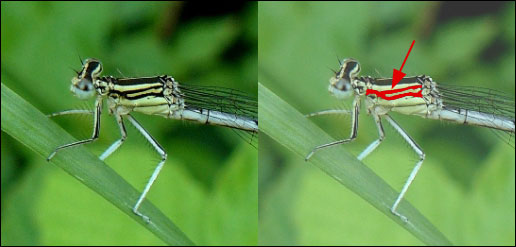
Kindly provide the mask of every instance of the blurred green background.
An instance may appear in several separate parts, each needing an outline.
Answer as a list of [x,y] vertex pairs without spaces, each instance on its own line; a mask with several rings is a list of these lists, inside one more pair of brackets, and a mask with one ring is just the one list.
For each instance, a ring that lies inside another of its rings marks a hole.
[[[417,41],[403,71],[409,75],[428,74],[437,81],[449,84],[489,87],[514,95],[515,3],[244,3],[227,6],[207,4],[135,2],[127,3],[9,3],[1,2],[1,81],[44,113],[73,108],[91,108],[93,101],[81,102],[68,92],[73,70],[81,68],[78,57],[96,57],[104,63],[104,75],[125,76],[173,75],[179,82],[236,88],[256,96],[256,79],[303,113],[332,108],[350,108],[351,101],[340,102],[327,93],[328,79],[338,67],[337,58],[352,57],[362,62],[362,75],[390,77],[393,68],[399,68],[413,38]],[[147,197],[171,219],[197,244],[384,244],[422,244],[417,239],[341,185],[264,135],[260,135],[260,175],[258,180],[257,150],[227,129],[193,124],[136,114],[137,118],[168,152],[168,162]],[[515,245],[514,150],[486,129],[467,127],[395,114],[393,116],[426,152],[426,160],[406,198],[426,216],[455,244]],[[1,245],[163,244],[154,235],[67,174],[47,162],[2,132]],[[418,157],[407,144],[385,123],[387,140],[364,162],[399,191]],[[105,162],[141,191],[159,158],[153,150],[133,128],[128,128],[129,140]],[[362,108],[358,139],[346,148],[356,155],[378,136],[374,124]],[[87,147],[98,155],[120,136],[113,118],[104,113],[100,139]],[[349,136],[350,118],[343,116],[330,116],[312,119],[337,139]],[[91,136],[91,117],[62,117],[55,120],[79,140]],[[258,224],[258,181],[259,186],[259,231]]]
[[[132,77],[168,74],[180,82],[191,84],[220,86],[238,89],[257,97],[257,2],[233,4],[229,7],[214,3],[119,2],[68,3],[56,2],[1,2],[1,81],[45,114],[68,109],[92,109],[93,100],[82,102],[69,92],[70,80],[81,65],[79,58],[95,57],[103,62],[105,75]],[[258,182],[257,149],[238,137],[232,130],[165,119],[160,117],[134,114],[141,123],[168,152],[168,160],[162,172],[148,195],[148,199],[167,215],[195,244],[257,244]],[[76,180],[2,132],[1,201],[1,245],[162,245],[162,241]],[[128,139],[120,149],[105,161],[141,192],[160,157],[134,128],[128,127]],[[119,131],[113,118],[103,113],[100,139],[87,147],[98,155],[120,136]],[[92,117],[66,116],[54,120],[78,139],[90,138],[92,126]]]
[[[327,90],[329,78],[338,67],[337,58],[353,57],[361,62],[362,68],[361,74],[376,77],[391,77],[393,68],[399,69],[412,41],[417,40],[403,70],[408,75],[428,74],[438,82],[455,85],[479,86],[501,90],[514,97],[515,59],[515,2],[422,3],[402,2],[385,3],[351,2],[340,3],[316,2],[293,3],[259,2],[258,7],[259,66],[258,71],[259,81],[302,113],[308,113],[326,109],[350,109],[351,100],[339,101],[331,97]],[[406,198],[456,245],[515,245],[514,149],[484,128],[457,125],[397,114],[391,114],[425,151],[426,159]],[[259,158],[259,243],[266,245],[278,244],[295,245],[421,245],[419,240],[336,181],[280,145],[265,134],[261,134]],[[417,160],[417,156],[396,132],[384,121],[386,140],[363,162],[399,191]],[[372,119],[362,106],[357,140],[345,148],[356,155],[377,138],[377,131]],[[349,138],[350,118],[346,116],[321,116],[312,120],[337,139]],[[315,155],[325,155],[323,150]]]

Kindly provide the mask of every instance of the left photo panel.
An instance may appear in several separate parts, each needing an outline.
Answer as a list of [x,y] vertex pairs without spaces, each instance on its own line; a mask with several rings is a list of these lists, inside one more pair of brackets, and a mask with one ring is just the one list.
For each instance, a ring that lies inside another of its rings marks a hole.
[[258,38],[257,2],[244,2],[225,9],[221,4],[122,2],[67,3],[57,2],[1,2],[1,47],[2,205],[2,245],[258,245],[258,117],[257,86]]

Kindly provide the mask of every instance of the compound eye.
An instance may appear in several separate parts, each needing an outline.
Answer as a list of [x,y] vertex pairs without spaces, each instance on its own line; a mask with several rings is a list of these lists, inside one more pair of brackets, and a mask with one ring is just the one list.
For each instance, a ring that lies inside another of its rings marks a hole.
[[80,90],[84,91],[88,91],[92,90],[92,85],[91,81],[90,81],[87,79],[82,79],[79,83],[78,87],[79,87]]
[[85,73],[84,72],[84,77],[89,77],[94,78],[98,77],[101,73],[103,69],[102,65],[99,60],[93,59],[87,59],[84,65],[84,69]]
[[74,95],[81,99],[86,99],[92,97],[95,93],[95,92],[92,81],[90,80],[85,78],[79,79],[81,78],[73,78],[72,80],[72,84],[70,89]]
[[335,89],[341,91],[346,91],[351,90],[351,86],[349,81],[343,78],[335,78],[330,80],[330,85]]
[[361,69],[359,62],[357,60],[349,58],[344,61],[342,67],[341,76],[349,79],[353,79],[353,78],[357,77]]
[[360,73],[361,69],[360,65],[357,63],[357,66],[354,72],[352,72],[356,75],[358,75]]
[[352,90],[351,84],[350,83],[346,81],[344,84],[343,89],[341,90],[345,91],[349,91]]
[[342,78],[342,77],[344,74],[344,68],[341,67],[336,73],[335,78]]

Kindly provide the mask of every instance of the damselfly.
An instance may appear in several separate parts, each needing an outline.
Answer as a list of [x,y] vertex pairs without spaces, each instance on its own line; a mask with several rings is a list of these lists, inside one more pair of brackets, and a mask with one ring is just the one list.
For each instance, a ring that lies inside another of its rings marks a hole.
[[143,127],[130,113],[134,111],[150,115],[157,115],[168,118],[193,121],[203,124],[217,125],[245,131],[254,134],[258,132],[257,105],[256,100],[237,90],[217,87],[196,86],[180,84],[171,77],[166,75],[152,77],[130,78],[117,78],[110,76],[100,76],[103,69],[100,61],[95,59],[86,59],[81,69],[71,80],[72,84],[70,89],[78,98],[85,99],[96,96],[95,107],[93,111],[85,110],[71,110],[55,113],[49,116],[73,114],[92,114],[94,119],[93,128],[93,133],[91,138],[59,146],[47,157],[48,161],[59,151],[67,148],[92,142],[99,137],[101,111],[104,99],[106,99],[110,115],[114,115],[120,130],[121,138],[113,143],[108,149],[101,154],[99,158],[104,160],[119,148],[127,138],[123,118],[128,119],[161,156],[161,160],[155,169],[133,208],[133,212],[149,223],[150,219],[139,211],[140,206],[160,172],[167,158],[167,154],[163,148]]
[[353,141],[357,136],[358,120],[361,98],[365,98],[365,102],[368,113],[373,117],[377,127],[379,138],[373,142],[357,156],[358,160],[362,160],[378,147],[385,137],[381,119],[385,118],[404,139],[418,155],[419,159],[416,164],[391,208],[391,212],[407,223],[408,219],[397,211],[399,205],[422,165],[425,155],[419,145],[387,114],[391,111],[409,115],[415,115],[425,118],[449,121],[467,125],[473,125],[490,128],[508,135],[508,144],[514,147],[515,115],[515,106],[514,99],[501,92],[495,90],[475,87],[464,87],[444,85],[433,81],[431,77],[424,75],[404,78],[392,89],[392,78],[357,77],[360,71],[359,61],[349,58],[342,61],[340,68],[330,80],[329,90],[335,97],[343,99],[354,96],[352,110],[329,110],[308,114],[307,117],[329,114],[351,114],[351,133],[350,138],[329,143],[315,147],[307,156],[305,160],[309,159],[317,150],[336,145]]

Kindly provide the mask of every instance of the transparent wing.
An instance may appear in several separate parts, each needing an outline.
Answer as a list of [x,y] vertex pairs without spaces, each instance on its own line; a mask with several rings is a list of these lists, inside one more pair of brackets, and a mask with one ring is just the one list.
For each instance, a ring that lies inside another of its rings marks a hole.
[[[257,100],[246,93],[235,89],[211,86],[200,86],[196,85],[180,84],[179,88],[185,101],[186,108],[192,110],[208,110],[217,111],[248,119],[257,124],[258,122],[258,105]],[[257,137],[257,131],[250,131],[236,130],[235,128],[235,133],[241,137],[247,142],[256,147]],[[228,122],[232,120],[224,120]]]
[[[440,91],[440,96],[446,109],[454,111],[453,110],[463,109],[480,112],[491,115],[494,118],[510,120],[514,125],[515,119],[515,102],[513,97],[507,93],[492,89],[478,87],[464,86],[454,86],[441,84],[436,87]],[[508,131],[493,129],[493,132],[511,146],[514,147],[514,131]]]

